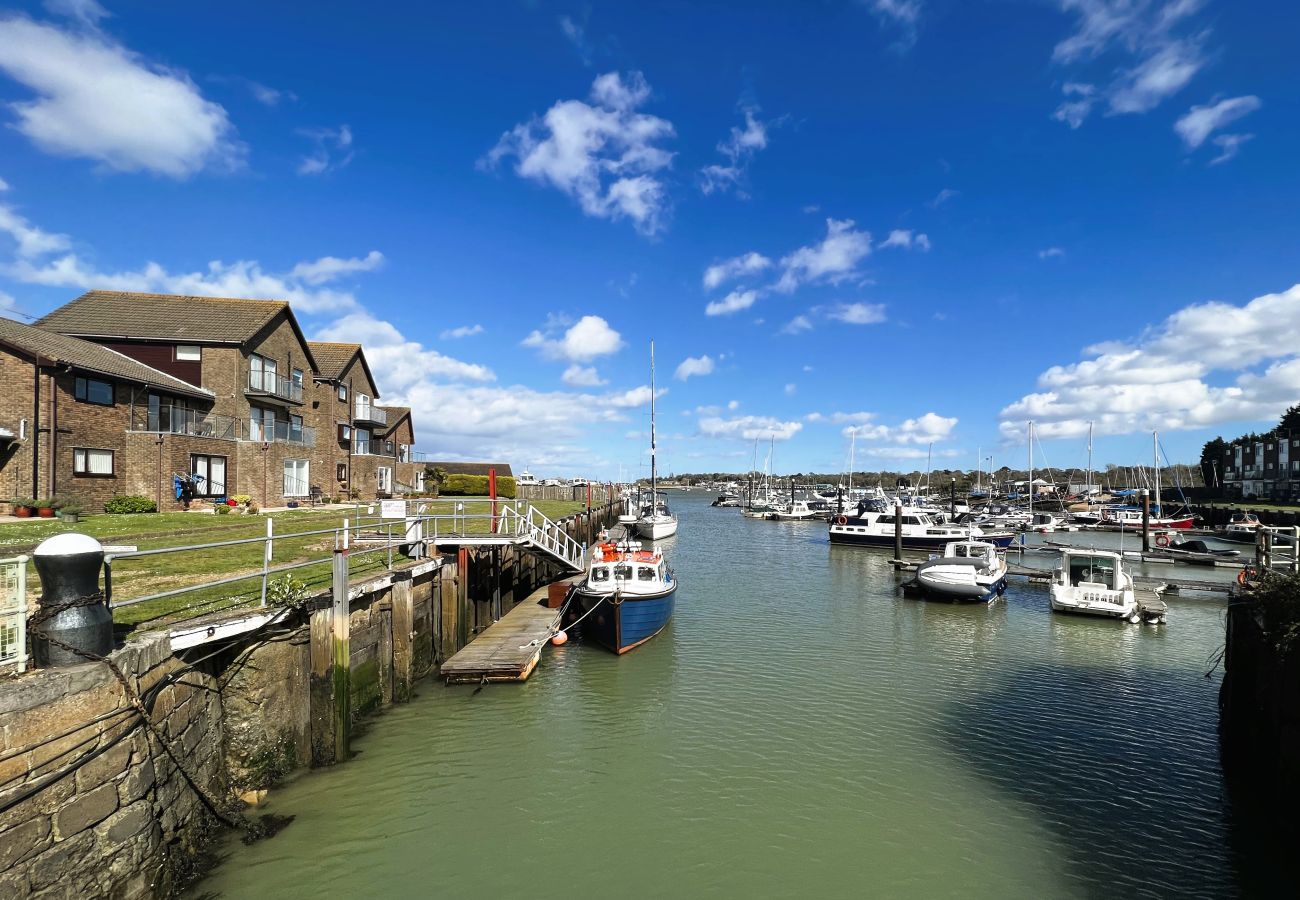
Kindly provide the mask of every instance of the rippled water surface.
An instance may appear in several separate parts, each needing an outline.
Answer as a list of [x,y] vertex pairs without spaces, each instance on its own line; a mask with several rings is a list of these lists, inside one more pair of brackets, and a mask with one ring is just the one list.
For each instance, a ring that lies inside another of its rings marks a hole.
[[622,659],[579,641],[549,651],[527,684],[450,688],[427,682],[416,700],[375,720],[350,764],[308,775],[273,793],[268,811],[297,817],[281,835],[251,847],[232,845],[225,863],[196,889],[229,897],[363,896],[718,897],[964,896],[969,897],[1232,896],[1249,883],[1225,800],[1216,741],[1218,676],[1203,677],[1222,641],[1223,600],[1210,595],[1171,599],[1170,625],[1162,629],[1049,614],[1046,589],[1014,580],[1005,600],[990,606],[937,604],[901,598],[885,552],[828,546],[824,524],[751,522],[696,493],[680,496],[681,531],[664,545],[681,580],[676,619],[662,635]]

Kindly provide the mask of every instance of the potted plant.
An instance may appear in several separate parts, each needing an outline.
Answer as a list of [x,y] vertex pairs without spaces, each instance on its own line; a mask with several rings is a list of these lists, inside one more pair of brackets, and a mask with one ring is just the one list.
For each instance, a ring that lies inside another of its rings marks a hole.
[[74,524],[78,522],[83,509],[81,505],[73,499],[68,501],[62,501],[58,506],[56,514],[59,519],[67,523]]
[[36,502],[36,512],[39,518],[53,518],[60,502],[54,498],[42,498]]
[[20,498],[14,500],[12,503],[14,515],[19,518],[27,518],[31,517],[36,502],[31,498]]

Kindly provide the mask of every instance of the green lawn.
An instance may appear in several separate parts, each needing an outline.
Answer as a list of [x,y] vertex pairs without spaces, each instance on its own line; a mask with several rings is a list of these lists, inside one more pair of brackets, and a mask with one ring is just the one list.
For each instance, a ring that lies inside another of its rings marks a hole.
[[[333,530],[340,528],[344,517],[354,521],[358,510],[352,507],[320,510],[293,510],[258,516],[219,516],[203,513],[173,513],[91,516],[74,525],[55,520],[0,525],[0,557],[30,552],[43,538],[70,530],[90,535],[109,545],[132,545],[141,550],[203,544],[264,536],[267,518],[274,520],[275,539],[271,567],[318,559],[322,562],[291,573],[314,594],[328,589],[331,576],[330,558],[334,542]],[[260,574],[264,543],[257,542],[117,560],[113,564],[113,598],[115,602],[246,573]],[[114,609],[115,622],[141,626],[260,603],[260,577]],[[387,552],[352,555],[351,569],[354,576],[383,571],[387,565]],[[583,504],[564,501],[537,501],[532,505],[553,520],[581,511]],[[491,527],[488,518],[467,518],[457,530],[467,534],[487,534]],[[427,515],[450,516],[459,500],[428,501]],[[39,580],[29,564],[29,595],[39,594]],[[465,503],[467,513],[486,512],[486,504]],[[451,523],[445,519],[438,524],[439,534],[451,531]],[[292,536],[327,529],[330,533]]]

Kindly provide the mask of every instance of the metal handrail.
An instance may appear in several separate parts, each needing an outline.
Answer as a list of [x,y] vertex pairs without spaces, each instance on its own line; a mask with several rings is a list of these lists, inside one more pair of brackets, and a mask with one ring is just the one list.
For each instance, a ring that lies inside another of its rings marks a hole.
[[242,420],[235,418],[167,404],[155,410],[139,406],[133,411],[128,427],[129,432],[185,435],[225,440],[239,440],[242,432]]
[[264,370],[256,371],[249,369],[248,391],[269,395],[297,403],[301,403],[303,399],[303,385],[291,378],[280,376],[277,372]]
[[354,420],[359,421],[371,422],[378,424],[387,424],[387,411],[371,403],[365,404],[359,402],[354,405]]

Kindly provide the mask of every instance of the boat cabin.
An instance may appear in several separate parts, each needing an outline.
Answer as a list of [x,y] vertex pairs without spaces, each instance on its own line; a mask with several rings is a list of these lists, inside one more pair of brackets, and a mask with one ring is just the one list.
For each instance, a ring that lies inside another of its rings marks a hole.
[[1094,551],[1076,554],[1067,552],[1064,556],[1062,565],[1070,586],[1074,587],[1100,585],[1108,590],[1121,590],[1125,587],[1121,582],[1121,571],[1116,554],[1099,551]]
[[593,549],[585,587],[592,592],[609,592],[620,591],[627,593],[653,592],[662,590],[671,577],[667,570],[663,554],[658,548],[649,551],[641,549],[642,545],[637,541],[607,542],[596,545]]

